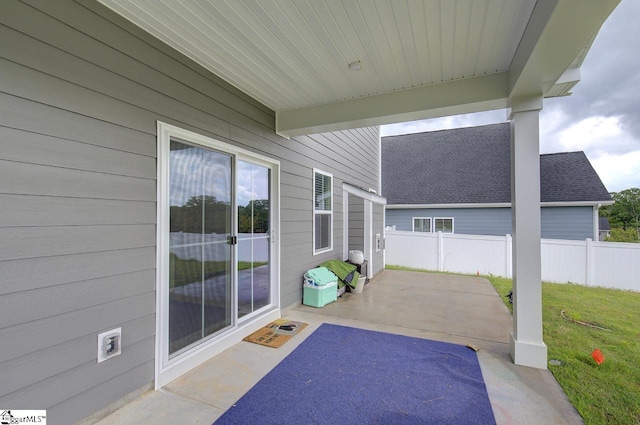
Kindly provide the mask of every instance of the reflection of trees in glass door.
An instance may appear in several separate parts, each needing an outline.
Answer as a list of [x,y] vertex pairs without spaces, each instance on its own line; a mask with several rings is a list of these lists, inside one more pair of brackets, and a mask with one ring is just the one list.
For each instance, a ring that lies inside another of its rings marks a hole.
[[238,161],[237,170],[238,240],[238,318],[243,317],[265,306],[270,304],[270,212],[270,169],[253,163]]
[[169,240],[169,356],[231,325],[231,296],[232,292],[231,247],[227,238],[231,236],[232,176],[232,156],[172,140],[171,139],[169,165],[170,169],[169,178],[170,227]]
[[278,296],[279,265],[277,235],[279,220],[278,197],[279,163],[271,159],[220,141],[158,121],[158,186],[156,352],[156,386],[161,387],[233,342],[241,340],[246,328],[257,322],[265,324],[279,313]]

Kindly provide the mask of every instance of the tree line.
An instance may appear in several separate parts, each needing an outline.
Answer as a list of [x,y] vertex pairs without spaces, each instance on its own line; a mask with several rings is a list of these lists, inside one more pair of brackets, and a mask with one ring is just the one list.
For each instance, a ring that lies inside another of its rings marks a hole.
[[[231,206],[229,202],[220,201],[214,196],[207,195],[203,196],[193,196],[181,206],[170,206],[170,232],[201,233],[209,234],[213,233],[220,234],[230,233]],[[238,233],[265,233],[269,231],[269,200],[252,200],[245,206],[238,206]]]
[[600,208],[600,217],[607,217],[611,228],[610,236],[606,240],[621,242],[640,242],[640,188],[631,188],[618,192],[612,192],[611,194],[614,204]]

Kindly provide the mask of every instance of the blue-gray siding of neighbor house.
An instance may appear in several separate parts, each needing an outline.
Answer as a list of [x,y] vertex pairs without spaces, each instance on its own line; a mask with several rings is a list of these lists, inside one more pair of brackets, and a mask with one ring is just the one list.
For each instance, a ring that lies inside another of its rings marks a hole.
[[[0,1],[0,218],[0,376],[0,406],[15,409],[46,409],[50,424],[72,424],[130,394],[150,386],[154,379],[156,292],[156,124],[159,120],[229,143],[280,161],[281,241],[281,305],[285,307],[301,301],[303,272],[327,259],[342,257],[342,182],[347,181],[360,187],[378,187],[378,128],[371,128],[286,139],[274,134],[274,112],[92,0],[62,1]],[[312,246],[312,171],[315,166],[334,175],[334,250],[314,257]],[[96,363],[97,333],[122,326],[122,355],[101,364]]]
[[[454,219],[454,232],[458,234],[491,235],[501,236],[512,233],[511,226],[511,208],[462,208],[454,209],[400,209],[386,208],[386,226],[396,226],[396,230],[412,231],[412,217],[441,217]],[[594,237],[593,208],[589,206],[581,206],[577,207],[543,207],[541,211],[541,228],[542,238],[551,239],[583,240]]]

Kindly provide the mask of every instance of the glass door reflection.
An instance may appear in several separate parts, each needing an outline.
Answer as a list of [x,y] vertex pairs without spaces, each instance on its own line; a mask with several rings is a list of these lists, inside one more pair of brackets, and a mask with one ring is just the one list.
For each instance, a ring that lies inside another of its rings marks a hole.
[[170,146],[169,197],[170,201],[169,270],[169,356],[175,355],[184,349],[231,325],[232,311],[232,247],[228,241],[232,228],[232,156],[191,145],[173,139]]
[[270,280],[270,219],[271,215],[270,184],[270,169],[260,165],[243,161],[238,161],[237,169],[238,192],[237,190],[238,222],[238,318],[245,316],[271,303],[270,295],[271,291]]

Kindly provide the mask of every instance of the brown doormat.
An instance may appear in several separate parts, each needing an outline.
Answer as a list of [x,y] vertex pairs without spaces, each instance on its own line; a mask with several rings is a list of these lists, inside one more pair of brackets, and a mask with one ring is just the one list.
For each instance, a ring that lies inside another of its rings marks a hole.
[[307,323],[293,321],[285,319],[278,319],[244,338],[243,340],[254,343],[274,348],[278,348],[307,326]]

